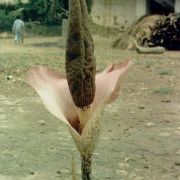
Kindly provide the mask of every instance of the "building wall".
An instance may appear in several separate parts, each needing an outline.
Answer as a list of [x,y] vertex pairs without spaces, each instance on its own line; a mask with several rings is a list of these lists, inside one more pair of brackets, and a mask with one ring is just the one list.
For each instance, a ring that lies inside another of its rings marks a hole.
[[133,22],[136,18],[141,16],[145,14],[146,12],[146,0],[94,0],[94,2],[91,13],[92,18],[95,23],[106,26],[113,26],[117,27],[121,26],[125,26]]
[[[127,25],[133,22],[133,21],[149,12],[148,1],[151,1],[149,0],[94,0],[94,2],[91,13],[91,16],[94,22],[100,25],[118,27],[126,27],[126,25]],[[180,13],[180,0],[175,0],[175,12],[176,12]]]
[[180,0],[176,0],[175,5],[175,11],[176,13],[180,13]]
[[147,0],[136,0],[136,18],[138,18],[146,14],[147,12]]

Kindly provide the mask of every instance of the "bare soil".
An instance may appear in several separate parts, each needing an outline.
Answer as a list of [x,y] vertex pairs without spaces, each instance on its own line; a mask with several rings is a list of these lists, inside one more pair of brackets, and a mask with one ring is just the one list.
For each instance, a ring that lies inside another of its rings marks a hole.
[[[95,52],[98,72],[103,70],[107,65],[128,59],[133,60],[133,65],[124,81],[121,94],[115,102],[107,106],[102,119],[103,123],[103,127],[99,142],[93,158],[93,180],[172,180],[180,180],[180,68],[180,52],[166,52],[162,55],[140,55],[133,51],[122,51],[110,48],[112,39],[107,39],[94,37],[95,45]],[[58,37],[32,37],[25,39],[24,45],[18,46],[14,45],[12,39],[1,39],[0,42],[0,180],[70,180],[72,176],[71,169],[72,152],[74,154],[77,166],[77,171],[80,178],[80,158],[66,126],[59,120],[54,117],[44,108],[39,97],[24,81],[25,74],[30,67],[40,65],[49,66],[64,73],[64,60],[65,48],[61,47],[57,47],[57,42],[63,40]]]

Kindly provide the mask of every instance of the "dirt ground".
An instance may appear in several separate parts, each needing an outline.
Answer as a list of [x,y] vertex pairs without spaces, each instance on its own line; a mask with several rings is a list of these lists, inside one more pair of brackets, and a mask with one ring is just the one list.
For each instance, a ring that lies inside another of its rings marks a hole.
[[[180,180],[180,70],[180,52],[166,52],[162,55],[139,55],[133,51],[123,51],[109,48],[112,40],[96,37],[94,37],[95,45],[95,52],[98,71],[103,70],[108,64],[129,59],[133,60],[133,65],[124,81],[121,94],[115,102],[107,106],[102,119],[103,123],[103,127],[97,148],[93,157],[93,180]],[[78,174],[80,174],[80,166],[79,155],[77,151],[66,126],[59,120],[54,117],[44,108],[39,97],[24,81],[25,74],[30,67],[40,65],[49,66],[64,73],[64,59],[65,49],[62,47],[57,47],[57,42],[63,40],[58,37],[51,37],[47,38],[37,37],[32,38],[26,38],[24,45],[18,46],[14,45],[12,39],[0,39],[0,180],[71,180],[71,164],[72,152],[75,156]]]

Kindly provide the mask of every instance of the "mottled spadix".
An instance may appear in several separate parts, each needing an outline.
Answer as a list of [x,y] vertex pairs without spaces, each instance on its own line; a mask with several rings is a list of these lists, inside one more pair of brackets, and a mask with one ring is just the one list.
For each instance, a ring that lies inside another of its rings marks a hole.
[[88,107],[92,103],[94,99],[95,93],[95,75],[96,69],[94,53],[94,46],[93,41],[88,25],[88,20],[87,7],[84,0],[70,0],[70,5],[69,24],[67,41],[66,50],[66,74],[69,87],[72,98],[76,106],[80,108]]

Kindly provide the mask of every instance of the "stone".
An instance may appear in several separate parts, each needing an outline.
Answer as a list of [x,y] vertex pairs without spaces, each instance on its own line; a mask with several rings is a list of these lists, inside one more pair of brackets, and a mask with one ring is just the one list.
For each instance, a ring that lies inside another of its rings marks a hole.
[[177,130],[180,131],[180,127],[177,127]]
[[151,127],[155,126],[155,123],[149,122],[147,124],[146,122],[146,127]]
[[116,175],[123,176],[127,176],[128,175],[127,171],[123,170],[121,170],[117,169],[116,171]]
[[46,124],[44,120],[41,120],[37,122],[41,125],[45,125]]
[[124,162],[126,162],[130,160],[130,157],[126,157],[124,160]]
[[13,78],[13,76],[9,75],[8,77],[7,75],[7,80],[12,80]]
[[63,174],[69,174],[70,172],[70,170],[66,168],[63,168],[59,171]]
[[118,165],[120,169],[127,168],[125,169],[129,168],[130,165],[126,163],[119,163]]

